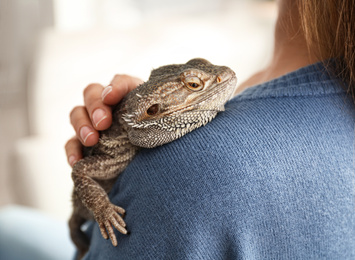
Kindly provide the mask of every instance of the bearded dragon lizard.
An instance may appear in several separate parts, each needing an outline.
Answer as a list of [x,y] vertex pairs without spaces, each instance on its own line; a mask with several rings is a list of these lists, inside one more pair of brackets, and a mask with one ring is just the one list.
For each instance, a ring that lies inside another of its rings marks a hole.
[[139,86],[128,94],[120,103],[113,108],[113,122],[110,128],[100,132],[100,140],[94,147],[84,147],[84,158],[75,164],[72,173],[72,177],[74,184],[73,198],[74,210],[69,222],[71,237],[79,251],[79,257],[83,256],[88,249],[89,243],[88,239],[80,229],[82,224],[89,219],[95,219],[99,226],[102,236],[106,239],[110,238],[113,245],[117,247],[117,241],[113,227],[123,234],[127,234],[126,225],[121,215],[125,213],[124,209],[111,203],[107,195],[118,176],[128,165],[140,148],[151,148],[165,144],[177,139],[212,120],[219,112],[224,110],[224,105],[234,92],[237,79],[234,72],[228,67],[214,65],[203,59],[193,59],[184,64],[178,64],[163,66],[152,71],[148,81]]

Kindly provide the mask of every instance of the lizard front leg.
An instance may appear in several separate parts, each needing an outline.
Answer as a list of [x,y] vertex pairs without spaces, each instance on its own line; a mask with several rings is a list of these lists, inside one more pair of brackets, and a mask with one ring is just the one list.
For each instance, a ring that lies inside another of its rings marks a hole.
[[[88,210],[92,212],[94,218],[98,223],[102,236],[106,239],[110,238],[113,245],[117,247],[117,240],[112,227],[113,225],[120,233],[127,234],[126,225],[121,216],[125,213],[124,209],[115,205],[110,202],[106,192],[91,176],[95,176],[95,172],[100,175],[103,172],[114,172],[118,175],[123,164],[117,163],[116,165],[108,162],[112,162],[113,157],[106,155],[95,155],[93,156],[85,157],[74,166],[72,173],[72,178],[74,182],[74,197],[77,197]],[[71,230],[71,232],[81,232],[77,230]]]

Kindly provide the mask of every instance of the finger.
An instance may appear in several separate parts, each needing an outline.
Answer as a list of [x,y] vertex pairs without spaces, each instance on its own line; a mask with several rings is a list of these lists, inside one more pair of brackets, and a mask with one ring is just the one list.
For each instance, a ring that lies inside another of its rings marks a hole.
[[118,206],[114,205],[114,207],[115,211],[121,214],[122,216],[125,212],[126,211],[122,208]]
[[116,214],[113,215],[113,216],[119,223],[122,227],[126,227],[126,224],[123,219],[120,215],[116,213]]
[[91,84],[85,88],[84,93],[84,101],[86,109],[92,123],[92,126],[97,130],[104,130],[108,128],[112,123],[111,108],[107,105],[103,103],[101,96],[103,90],[103,86],[99,84]]
[[120,102],[124,96],[128,94],[128,93],[139,85],[143,83],[141,79],[134,77],[126,75],[121,75],[117,74],[119,75],[115,75],[111,82],[109,86],[105,87],[104,91],[102,93],[102,99],[105,104],[110,105],[114,105]]
[[86,146],[90,146],[94,145],[98,142],[99,136],[98,132],[95,130],[91,123],[91,121],[88,115],[86,108],[82,106],[79,106],[74,108],[70,114],[70,119],[72,126],[73,126],[77,136],[82,144]]
[[117,241],[116,237],[114,233],[114,231],[109,221],[105,221],[105,223],[106,229],[113,245],[116,246],[117,246]]
[[76,136],[74,136],[66,143],[65,148],[66,153],[68,162],[71,167],[73,167],[75,163],[81,159],[82,157],[82,145],[81,143]]
[[115,218],[119,223],[122,227],[126,227],[126,224],[124,220],[123,219],[124,213],[125,215],[125,210],[117,206],[115,206],[115,211],[121,214],[115,214],[113,215]]
[[119,232],[123,234],[127,234],[127,230],[122,226],[118,223],[117,219],[113,216],[110,219],[111,223]]
[[108,239],[108,237],[105,226],[103,225],[105,224],[100,223],[102,224],[99,224],[100,231],[104,239]]

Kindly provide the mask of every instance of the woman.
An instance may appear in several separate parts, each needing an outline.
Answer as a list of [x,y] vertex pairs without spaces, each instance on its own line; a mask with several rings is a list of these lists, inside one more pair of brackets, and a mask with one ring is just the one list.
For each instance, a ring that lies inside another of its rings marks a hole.
[[[149,151],[143,150],[119,178],[111,193],[111,200],[127,210],[125,220],[131,235],[126,236],[118,234],[118,247],[112,247],[109,241],[102,240],[97,224],[93,226],[91,237],[91,247],[84,259],[276,259],[310,259],[314,258],[339,259],[353,259],[355,255],[355,222],[354,136],[355,114],[354,104],[355,76],[355,6],[353,0],[297,0],[279,0],[279,16],[276,24],[274,54],[269,66],[249,79],[238,89],[236,97],[227,104],[226,110],[208,125],[170,144]],[[98,130],[104,130],[111,125],[110,105],[115,104],[142,81],[134,77],[117,75],[106,89],[97,84],[88,85],[84,93],[85,107],[75,107],[71,114],[71,120],[77,135],[66,144],[68,162],[72,165],[81,158],[81,145],[93,146],[98,140]]]

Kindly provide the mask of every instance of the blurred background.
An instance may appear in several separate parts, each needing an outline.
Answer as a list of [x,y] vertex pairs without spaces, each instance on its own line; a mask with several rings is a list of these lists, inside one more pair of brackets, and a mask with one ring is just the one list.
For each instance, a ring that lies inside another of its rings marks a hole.
[[69,113],[74,106],[82,104],[82,91],[90,83],[96,82],[107,85],[115,73],[124,73],[134,75],[146,80],[153,68],[172,63],[184,63],[195,57],[203,57],[215,64],[230,66],[236,73],[240,83],[253,73],[265,66],[271,58],[273,39],[273,28],[276,18],[275,1],[249,0],[78,0],[0,0],[0,208],[10,204],[27,205],[60,220],[67,220],[71,210],[70,200],[72,187],[71,170],[67,163],[63,145],[74,133],[69,122]]

